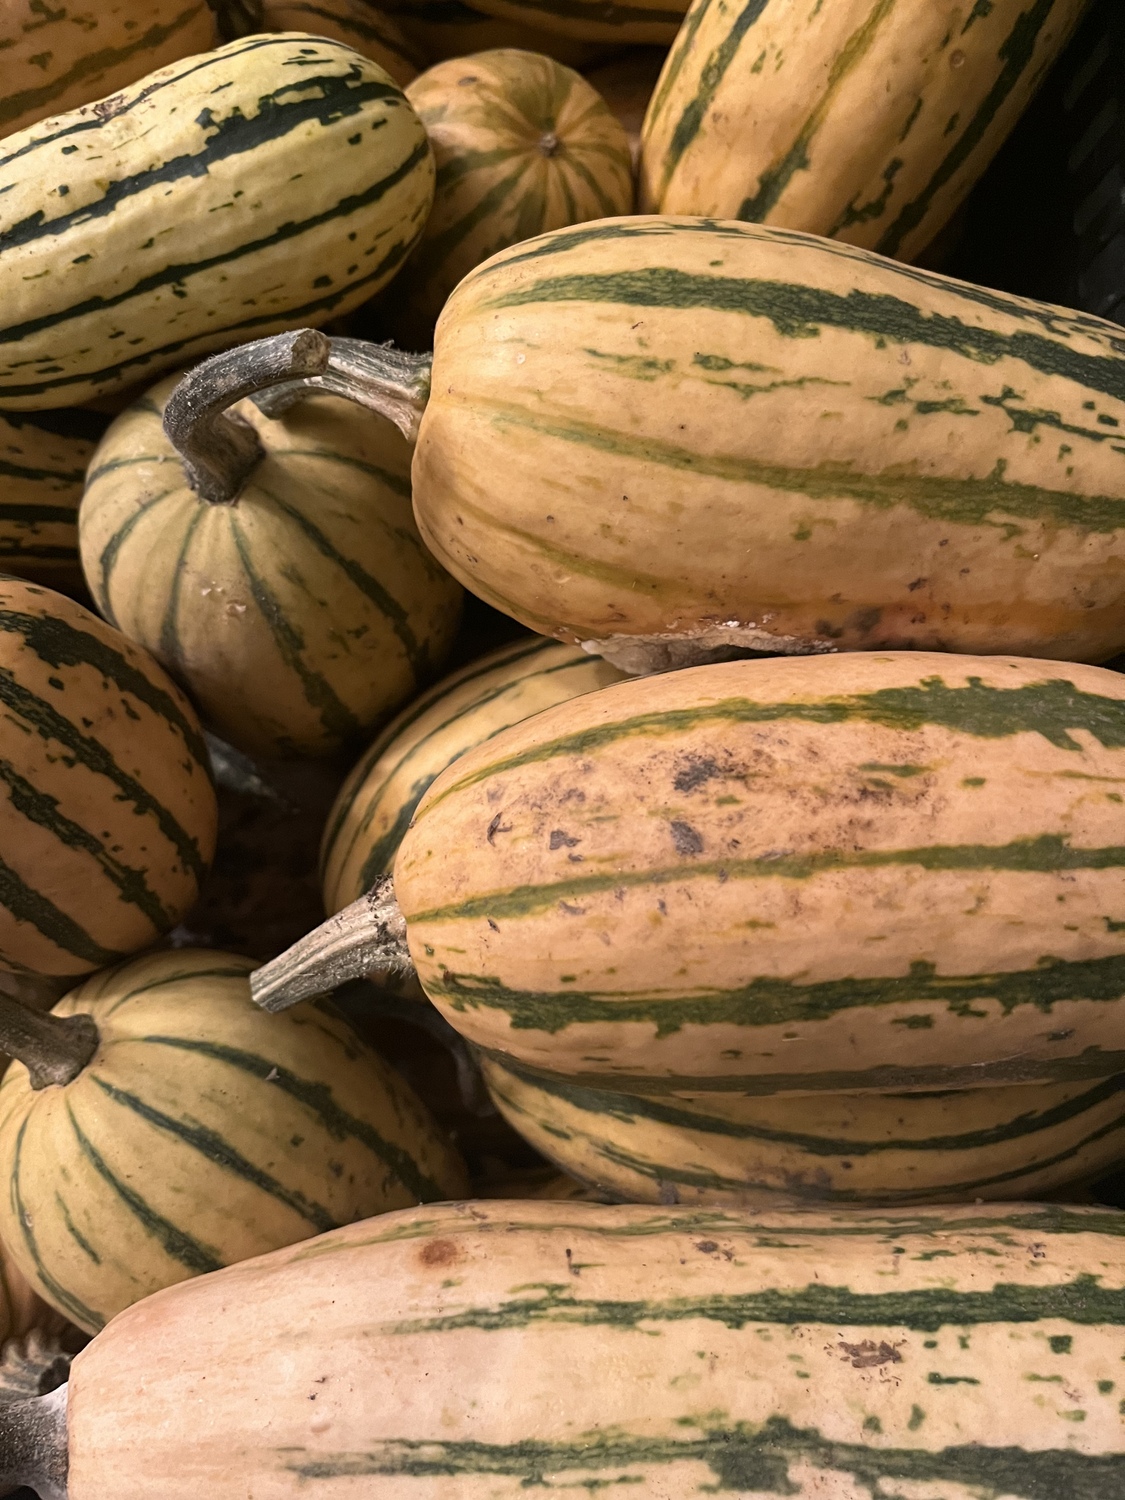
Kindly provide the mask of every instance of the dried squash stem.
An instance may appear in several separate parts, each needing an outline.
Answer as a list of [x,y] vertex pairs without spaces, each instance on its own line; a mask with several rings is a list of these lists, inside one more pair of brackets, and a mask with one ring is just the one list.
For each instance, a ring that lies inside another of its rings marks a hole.
[[67,1426],[67,1385],[61,1385],[47,1395],[13,1402],[0,1402],[0,1494],[6,1495],[24,1486],[32,1488],[42,1500],[66,1500],[68,1467]]
[[93,1056],[99,1043],[98,1029],[92,1015],[80,1014],[63,1017],[32,1010],[0,991],[0,1049],[27,1066],[31,1087],[36,1090],[52,1085],[64,1085],[76,1078]]
[[429,397],[432,354],[415,355],[396,350],[390,345],[374,345],[361,340],[339,337],[331,339],[327,369],[322,373],[276,386],[254,397],[255,403],[268,416],[277,417],[303,396],[317,392],[344,396],[390,419],[411,443],[416,441],[421,417]]

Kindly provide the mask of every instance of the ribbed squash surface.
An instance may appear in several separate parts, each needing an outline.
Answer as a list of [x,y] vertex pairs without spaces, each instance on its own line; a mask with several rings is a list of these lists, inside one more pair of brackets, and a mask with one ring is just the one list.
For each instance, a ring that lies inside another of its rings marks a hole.
[[623,129],[594,88],[577,73],[547,56],[507,47],[446,61],[426,71],[407,88],[407,96],[425,126],[434,152],[437,171],[434,206],[421,240],[389,298],[403,304],[409,320],[409,347],[429,347],[434,321],[460,279],[495,252],[544,232],[593,219],[632,212],[633,186],[628,142]]
[[35,414],[0,413],[0,571],[58,586],[73,587],[81,583],[77,535],[77,512],[87,466],[106,421],[95,413],[78,410]]
[[207,753],[194,711],[150,655],[69,599],[32,583],[0,578],[0,877],[0,967],[63,975],[86,973],[149,945],[178,922],[192,906],[214,850],[217,812]]
[[148,75],[110,99],[43,122],[0,143],[0,182],[6,230],[0,246],[0,408],[54,408],[119,390],[205,352],[282,329],[322,323],[373,295],[394,274],[420,232],[432,200],[433,165],[424,131],[395,83],[380,67],[339,42],[290,34],[251,36]]
[[432,389],[414,462],[415,511],[430,549],[476,592],[539,632],[594,645],[624,665],[674,664],[712,646],[736,644],[772,651],[932,648],[1101,660],[1125,648],[1125,585],[1119,561],[1125,519],[1125,357],[1117,324],[953,281],[838,244],[765,226],[641,217],[560,230],[495,256],[457,287],[437,327]]
[[581,1084],[651,1096],[704,1091],[748,1094],[924,1089],[1089,1078],[1125,1071],[1120,1019],[1125,990],[1125,924],[1120,873],[1125,857],[1125,677],[1096,668],[1007,658],[855,653],[833,657],[732,662],[617,684],[541,713],[462,756],[430,787],[400,848],[393,876],[420,982],[454,1026],[488,1053]]
[[247,977],[254,960],[204,950],[153,954],[89,979],[55,1007],[55,1015],[92,1014],[102,1037],[96,1055],[73,1083],[32,1092],[24,1065],[13,1062],[0,1086],[0,1160],[9,1185],[0,1202],[0,1232],[27,1278],[45,1299],[88,1331],[95,1331],[120,1309],[165,1286],[379,1212],[465,1192],[463,1168],[416,1096],[339,1017],[307,1006],[278,1019],[261,1011],[250,1001]]
[[640,177],[642,206],[671,214],[704,214],[764,222],[844,239],[907,260],[922,251],[950,218],[1003,142],[1086,6],[1087,0],[855,0],[804,6],[785,0],[746,0],[740,4],[695,0],[667,62],[645,121]]
[[4,59],[0,80],[0,138],[23,129],[41,119],[100,99],[165,65],[216,46],[216,21],[207,0],[77,0],[6,0],[0,12],[0,56]]
[[[1125,1216],[1115,1210],[1032,1205],[869,1212],[741,1213],[573,1203],[499,1202],[416,1208],[195,1282],[132,1308],[78,1357],[70,1380],[70,1500],[140,1500],[157,1490],[169,1500],[193,1500],[204,1484],[286,1500],[331,1491],[386,1491],[402,1500],[514,1500],[541,1487],[618,1488],[638,1500],[701,1500],[713,1494],[789,1500],[1118,1500],[1125,1478],[1120,1430]],[[229,1363],[240,1332],[252,1330],[262,1368],[283,1368],[264,1422],[261,1397]],[[183,1412],[208,1411],[191,1441],[191,1465],[184,1463]]]
[[461,590],[424,549],[411,516],[409,447],[393,425],[338,397],[313,396],[272,421],[246,400],[237,411],[259,434],[266,454],[232,504],[207,504],[189,486],[183,465],[161,428],[161,414],[178,378],[171,376],[114,421],[93,458],[78,521],[86,580],[101,612],[188,685],[207,720],[228,740],[252,754],[318,754],[357,740],[408,698],[442,660],[457,626]]
[[418,74],[420,64],[418,56],[393,19],[360,0],[263,0],[260,30],[272,32],[301,32],[330,38],[344,43],[383,68],[401,88]]
[[324,902],[329,913],[342,909],[393,868],[395,855],[421,798],[438,775],[467,750],[544,709],[620,680],[621,674],[605,662],[567,646],[539,638],[508,645],[453,674],[422,695],[387,727],[357,764],[342,787],[327,822],[321,854]]
[[506,1118],[530,1143],[567,1172],[625,1202],[818,1206],[1037,1198],[1109,1171],[1120,1161],[1125,1133],[1125,1077],[1047,1085],[1031,1084],[914,1094],[824,1094],[816,1096],[757,1098],[725,1094],[644,1097],[574,1084],[485,1061],[484,1070],[492,1096]]

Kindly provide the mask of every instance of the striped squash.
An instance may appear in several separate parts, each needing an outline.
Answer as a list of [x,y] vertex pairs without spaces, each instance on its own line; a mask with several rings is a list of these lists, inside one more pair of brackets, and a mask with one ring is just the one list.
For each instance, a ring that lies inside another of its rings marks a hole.
[[685,663],[730,644],[773,651],[935,649],[1105,660],[1125,648],[1125,350],[1116,324],[971,286],[828,241],[756,225],[646,217],[603,221],[549,234],[495,256],[457,287],[437,327],[431,386],[413,466],[415,509],[423,537],[440,561],[479,595],[533,629],[594,648],[631,670]]
[[773,224],[835,237],[909,261],[924,251],[963,201],[1010,131],[1086,6],[1087,0],[839,0],[829,5],[797,6],[790,0],[695,0],[663,72],[645,121],[640,172],[641,204],[668,214],[704,214]]
[[211,503],[192,490],[182,460],[161,428],[161,416],[178,377],[160,383],[112,424],[92,459],[79,516],[79,541],[87,582],[100,611],[129,638],[145,646],[190,690],[205,719],[226,740],[249,753],[269,756],[325,754],[357,740],[406,701],[441,663],[456,630],[461,590],[423,548],[411,517],[408,445],[391,424],[336,396],[313,396],[271,420],[246,399],[237,410],[259,435],[265,455],[233,503]]
[[251,36],[147,76],[109,101],[56,117],[0,142],[0,192],[7,231],[0,237],[0,408],[42,410],[118,391],[163,369],[251,336],[327,320],[361,303],[388,282],[418,238],[432,201],[433,163],[423,128],[392,79],[380,67],[338,42],[289,34]]
[[359,0],[264,0],[260,30],[264,32],[301,32],[329,38],[344,43],[380,66],[401,88],[409,83],[424,64],[393,19]]
[[[498,1202],[411,1209],[188,1284],[132,1308],[78,1355],[71,1372],[68,1414],[53,1427],[69,1450],[69,1500],[192,1499],[205,1490],[286,1500],[325,1500],[340,1493],[388,1493],[400,1500],[512,1500],[541,1489],[625,1493],[637,1500],[701,1500],[715,1494],[765,1500],[1119,1500],[1125,1492],[1125,1450],[1121,1425],[1125,1215],[1110,1209],[1025,1205],[888,1212],[743,1214],[574,1203]],[[243,1351],[252,1344],[255,1369],[285,1372],[269,1386],[268,1419]],[[207,1413],[186,1432],[185,1413]]]
[[937,1090],[1023,1082],[1071,1082],[1125,1071],[1121,1021],[1125,999],[1125,677],[1102,669],[1008,658],[856,653],[830,657],[731,662],[616,684],[540,713],[461,756],[428,790],[398,851],[393,880],[420,983],[452,1024],[487,1055],[580,1085],[646,1096]]
[[91,1015],[99,1031],[98,1051],[71,1082],[34,1091],[23,1063],[12,1063],[0,1088],[0,1169],[10,1186],[0,1197],[0,1235],[25,1276],[45,1300],[90,1333],[119,1311],[162,1287],[389,1209],[465,1193],[464,1169],[413,1092],[336,1015],[310,1006],[273,1018],[251,1005],[247,977],[254,960],[202,949],[150,954],[89,979],[55,1006],[55,1016]]
[[149,945],[175,925],[193,905],[214,849],[217,814],[206,747],[190,704],[150,656],[78,604],[34,583],[0,577],[0,784],[0,968],[51,976],[87,973]]
[[207,0],[97,0],[94,4],[71,0],[5,0],[0,9],[0,56],[4,59],[0,87],[0,137],[19,131],[46,117],[90,103],[125,88],[152,71],[217,45],[215,18]]
[[624,130],[592,86],[575,71],[541,54],[507,47],[436,64],[405,90],[429,137],[437,168],[434,207],[418,247],[386,299],[401,312],[391,323],[397,342],[414,349],[430,347],[434,324],[451,291],[466,274],[497,251],[552,229],[633,211],[633,186],[629,150]]
[[71,590],[82,586],[77,537],[77,513],[87,465],[107,421],[98,414],[79,410],[22,414],[0,412],[0,571]]
[[670,44],[676,36],[691,0],[476,0],[480,9],[499,18],[529,25],[573,39],[616,44]]
[[604,58],[612,48],[578,40],[516,21],[500,19],[473,9],[459,0],[388,0],[387,10],[391,11],[407,37],[423,50],[430,64],[484,50],[505,47],[517,47],[547,55],[568,66],[585,67]]
[[322,884],[325,908],[331,914],[352,902],[393,867],[395,856],[420,800],[437,776],[462,754],[541,710],[620,680],[620,674],[607,663],[555,642],[534,639],[517,641],[456,672],[421,696],[383,731],[345,780],[326,824],[321,851]]
[[585,75],[621,123],[626,132],[634,167],[639,159],[641,130],[645,114],[667,54],[667,49],[656,47],[633,47],[621,56],[586,70]]
[[533,1146],[572,1176],[624,1202],[817,1206],[1038,1198],[1103,1174],[1120,1162],[1125,1144],[1125,1077],[1050,1085],[1032,1084],[916,1094],[825,1094],[814,1097],[743,1098],[732,1094],[646,1097],[576,1085],[485,1060],[484,1071],[492,1097],[505,1117]]

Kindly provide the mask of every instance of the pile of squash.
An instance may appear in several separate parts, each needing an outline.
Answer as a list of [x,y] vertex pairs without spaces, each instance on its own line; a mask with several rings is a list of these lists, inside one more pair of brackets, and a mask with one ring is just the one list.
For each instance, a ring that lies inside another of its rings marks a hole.
[[1125,1261],[1125,883],[1125,341],[1115,323],[943,275],[959,212],[1081,20],[1086,0],[386,0],[0,0],[0,1184],[0,1480],[50,1500],[193,1500],[201,1491],[321,1500],[352,1490],[431,1500],[632,1484],[656,1500],[720,1491],[821,1500],[1106,1500],[1125,1496]]

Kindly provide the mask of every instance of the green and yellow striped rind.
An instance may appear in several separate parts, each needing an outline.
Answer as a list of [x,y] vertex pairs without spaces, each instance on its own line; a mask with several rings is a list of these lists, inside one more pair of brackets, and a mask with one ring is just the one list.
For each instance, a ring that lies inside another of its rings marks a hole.
[[3,81],[0,85],[0,138],[24,129],[43,118],[84,105],[133,84],[140,76],[216,45],[215,19],[206,0],[99,0],[93,7],[69,4],[46,5],[40,0],[6,0],[0,19],[0,54],[4,59]]
[[[1116,1211],[1024,1205],[886,1211],[759,1213],[526,1201],[477,1203],[408,1210],[204,1279],[132,1309],[77,1358],[70,1388],[70,1483],[78,1500],[106,1485],[124,1500],[141,1500],[146,1482],[173,1500],[189,1500],[191,1480],[222,1473],[243,1489],[265,1474],[278,1500],[321,1488],[385,1487],[404,1499],[514,1500],[530,1488],[566,1483],[591,1489],[627,1484],[642,1500],[689,1500],[727,1493],[781,1500],[875,1500],[898,1495],[964,1500],[1123,1500],[1125,1477],[1120,1431],[1124,1216]],[[219,1339],[191,1340],[232,1308],[236,1328],[260,1328],[259,1357],[283,1362],[290,1379],[271,1405],[268,1430],[230,1382],[228,1399],[213,1402]],[[340,1371],[343,1390],[381,1395],[374,1427],[368,1399],[336,1397],[331,1427],[310,1434],[307,1397],[318,1377],[332,1388]],[[192,1474],[185,1477],[175,1415],[206,1400],[215,1413],[192,1447]],[[138,1400],[130,1362],[144,1358],[147,1371],[144,1480],[128,1424]],[[457,1381],[464,1369],[489,1370],[489,1402]]]
[[0,249],[0,408],[47,409],[112,393],[208,351],[283,329],[320,324],[374,295],[398,269],[420,233],[432,201],[433,162],[423,128],[388,73],[341,43],[295,34],[250,36],[160,70],[101,103],[50,119],[5,139],[0,150],[0,182],[6,225]]
[[273,421],[247,400],[238,410],[260,435],[264,456],[232,504],[208,505],[189,486],[182,462],[161,428],[162,411],[178,377],[163,381],[114,421],[92,459],[79,515],[79,541],[87,583],[100,611],[130,638],[148,648],[191,692],[205,718],[227,741],[250,753],[271,756],[316,755],[359,744],[440,667],[456,629],[462,591],[422,546],[411,512],[410,447],[392,424],[339,397],[309,397]]
[[498,18],[527,25],[576,40],[617,44],[670,44],[676,37],[690,0],[476,0],[480,9]]
[[423,51],[430,64],[484,50],[502,47],[517,47],[541,53],[572,67],[585,68],[613,53],[612,46],[580,41],[522,23],[486,15],[457,0],[390,0],[386,7],[409,40]]
[[392,18],[360,0],[263,0],[261,30],[273,32],[297,31],[330,38],[344,43],[382,67],[400,87],[405,87],[424,65],[418,53]]
[[991,1084],[1079,1081],[1125,1071],[1119,1020],[1125,993],[1125,917],[1119,873],[1125,865],[1125,677],[1102,669],[1011,658],[849,653],[836,656],[730,662],[620,683],[540,713],[461,756],[428,790],[400,847],[393,876],[419,978],[430,997],[472,1042],[498,1058],[586,1086],[646,1095],[928,1091]]
[[0,571],[66,588],[82,585],[77,542],[77,513],[87,465],[107,421],[96,413],[77,410],[21,414],[0,412]]
[[195,712],[152,657],[79,605],[47,588],[18,579],[0,577],[0,787],[0,967],[42,974],[76,975],[104,966],[150,944],[180,921],[194,903],[215,847],[217,812],[207,753]]
[[422,797],[436,778],[460,755],[541,710],[620,680],[622,675],[606,662],[556,642],[533,637],[506,646],[452,674],[419,697],[380,734],[344,782],[326,824],[320,859],[325,909],[332,914],[355,900],[381,876],[391,871],[397,850]]
[[432,387],[414,464],[415,510],[434,553],[478,594],[541,633],[588,644],[628,666],[676,665],[730,644],[775,652],[937,648],[1105,661],[1125,647],[1125,590],[1117,560],[1125,527],[1125,342],[1117,325],[897,264],[856,248],[780,229],[710,220],[639,217],[596,222],[549,234],[496,255],[460,283],[437,325]]
[[645,120],[640,171],[641,204],[668,214],[705,214],[763,222],[847,240],[909,261],[924,250],[948,221],[998,150],[1085,8],[1088,0],[1048,0],[967,6],[960,0],[933,0],[921,7],[908,0],[849,0],[801,9],[783,0],[694,0],[664,69]]
[[203,950],[155,953],[95,976],[58,1003],[55,1015],[92,1014],[99,1028],[101,1045],[90,1063],[71,1084],[34,1092],[22,1064],[12,1063],[0,1088],[0,1160],[10,1188],[0,1196],[0,1233],[24,1274],[47,1302],[91,1333],[122,1308],[167,1285],[391,1209],[465,1192],[464,1168],[417,1097],[336,1014],[305,1006],[278,1020],[252,1006],[247,979],[254,960]]
[[552,229],[633,211],[633,184],[630,154],[625,131],[593,87],[576,72],[547,56],[515,48],[501,48],[439,63],[417,78],[405,91],[428,133],[436,164],[435,204],[420,242],[388,298],[401,310],[394,322],[397,340],[411,348],[430,347],[434,324],[451,291],[466,274],[497,251]]
[[650,1098],[581,1086],[484,1059],[484,1072],[492,1097],[505,1117],[529,1142],[571,1176],[624,1202],[804,1207],[1040,1198],[1105,1173],[1120,1161],[1125,1140],[1125,1077],[1052,1085],[1020,1085],[924,1094],[824,1094],[813,1097],[748,1098],[730,1095]]

